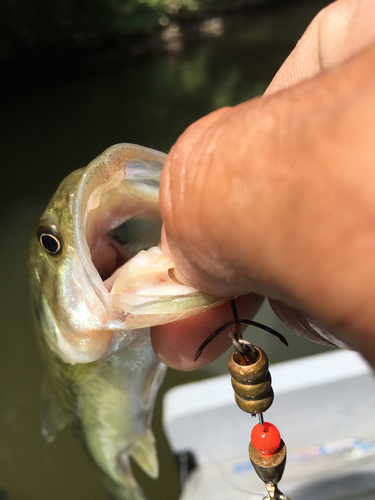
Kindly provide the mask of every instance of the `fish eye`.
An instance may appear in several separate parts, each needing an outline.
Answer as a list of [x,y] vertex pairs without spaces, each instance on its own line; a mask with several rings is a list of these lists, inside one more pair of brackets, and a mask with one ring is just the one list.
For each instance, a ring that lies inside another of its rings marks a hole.
[[61,249],[61,242],[59,236],[54,232],[50,230],[40,228],[37,234],[39,242],[44,249],[50,254],[55,255],[59,253]]

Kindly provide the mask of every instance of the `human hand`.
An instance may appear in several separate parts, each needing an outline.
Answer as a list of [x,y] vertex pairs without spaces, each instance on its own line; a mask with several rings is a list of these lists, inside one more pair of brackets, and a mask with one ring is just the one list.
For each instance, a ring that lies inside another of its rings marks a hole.
[[[372,257],[375,253],[375,197],[372,190],[375,185],[374,106],[375,28],[374,23],[375,3],[368,1],[340,1],[330,5],[315,18],[296,47],[274,78],[264,96],[230,108],[221,109],[203,118],[188,128],[173,147],[163,169],[160,192],[161,209],[168,241],[163,237],[162,249],[172,255],[182,280],[201,290],[221,296],[244,295],[238,299],[241,317],[251,317],[260,305],[260,295],[281,302],[287,320],[297,310],[317,321],[344,343],[361,352],[375,366],[375,313],[373,309],[375,270]],[[231,318],[230,307],[225,305],[199,316],[153,329],[152,338],[155,351],[168,365],[181,369],[192,369],[194,353],[206,336]],[[208,346],[196,368],[204,365],[223,352],[229,341],[223,337]]]

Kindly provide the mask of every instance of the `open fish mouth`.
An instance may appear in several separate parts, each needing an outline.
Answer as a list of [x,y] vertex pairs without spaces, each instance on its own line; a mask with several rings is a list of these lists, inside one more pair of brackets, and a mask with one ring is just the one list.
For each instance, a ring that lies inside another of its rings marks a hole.
[[167,155],[150,149],[128,144],[119,144],[110,148],[88,165],[79,181],[71,206],[75,247],[86,276],[108,315],[107,327],[112,328],[115,322],[117,327],[136,328],[161,324],[198,313],[223,301],[217,297],[205,294],[176,280],[174,276],[174,263],[162,253],[159,245],[162,223],[159,207],[159,182],[161,169]]

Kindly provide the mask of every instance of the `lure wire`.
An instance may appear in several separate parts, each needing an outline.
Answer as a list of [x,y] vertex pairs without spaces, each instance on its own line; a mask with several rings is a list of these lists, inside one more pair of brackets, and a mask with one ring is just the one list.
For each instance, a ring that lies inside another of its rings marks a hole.
[[227,322],[212,333],[200,346],[196,352],[194,359],[195,363],[202,353],[202,352],[209,343],[227,328],[232,327],[229,333],[229,336],[234,346],[236,353],[243,359],[246,364],[250,364],[257,356],[257,351],[251,343],[243,339],[241,325],[249,325],[263,330],[275,336],[288,347],[288,342],[284,336],[275,330],[256,321],[244,319],[239,319],[238,313],[234,299],[230,300],[233,317],[233,321]]
[[264,425],[264,420],[263,413],[258,413],[258,417],[260,426],[263,427]]

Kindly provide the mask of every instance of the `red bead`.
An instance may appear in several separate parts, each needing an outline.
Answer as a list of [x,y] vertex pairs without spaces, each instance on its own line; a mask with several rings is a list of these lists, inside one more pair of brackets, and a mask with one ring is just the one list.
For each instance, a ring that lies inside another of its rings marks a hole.
[[251,439],[252,443],[256,450],[264,454],[271,455],[275,453],[279,447],[281,442],[280,434],[276,426],[268,422],[264,422],[264,425],[257,424],[253,429],[251,435]]

